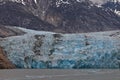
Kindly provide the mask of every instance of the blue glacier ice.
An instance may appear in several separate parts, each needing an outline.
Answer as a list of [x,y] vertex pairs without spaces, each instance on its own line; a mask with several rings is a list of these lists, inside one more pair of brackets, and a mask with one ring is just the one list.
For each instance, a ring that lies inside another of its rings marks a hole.
[[100,32],[91,33],[71,34],[67,34],[55,33],[51,32],[37,31],[20,28],[18,28],[26,32],[26,34],[20,36],[16,36],[4,38],[0,41],[0,44],[4,49],[9,60],[19,68],[48,68],[53,69],[51,68],[64,69],[70,69],[75,68],[73,69],[90,68],[120,68],[120,30],[116,31]]

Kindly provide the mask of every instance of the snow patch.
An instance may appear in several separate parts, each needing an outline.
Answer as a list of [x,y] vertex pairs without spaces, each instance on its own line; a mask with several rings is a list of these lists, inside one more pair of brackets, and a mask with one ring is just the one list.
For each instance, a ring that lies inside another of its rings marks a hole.
[[37,5],[37,0],[35,0],[34,1]]
[[114,12],[118,15],[120,16],[120,11],[115,10]]
[[58,7],[62,4],[70,4],[69,1],[70,0],[63,1],[65,0],[60,0],[56,1],[56,6]]
[[25,4],[24,0],[11,0],[11,1],[19,3],[22,3],[24,6]]

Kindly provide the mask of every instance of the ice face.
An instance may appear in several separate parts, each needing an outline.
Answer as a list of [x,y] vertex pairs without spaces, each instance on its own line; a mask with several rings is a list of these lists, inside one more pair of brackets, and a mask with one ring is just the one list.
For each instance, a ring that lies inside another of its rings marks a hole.
[[28,33],[26,34],[21,36],[17,36],[5,38],[3,38],[5,39],[0,41],[0,45],[3,47],[6,52],[6,54],[10,60],[14,64],[19,68],[77,68],[75,69],[82,68],[120,68],[120,37],[120,31],[102,32],[94,33],[70,34],[64,34],[48,32],[36,31],[24,29],[20,28],[21,29]]

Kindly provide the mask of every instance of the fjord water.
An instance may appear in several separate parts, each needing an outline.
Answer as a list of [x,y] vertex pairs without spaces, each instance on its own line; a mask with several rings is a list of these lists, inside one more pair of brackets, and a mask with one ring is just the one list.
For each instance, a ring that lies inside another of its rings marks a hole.
[[89,69],[85,70],[79,69],[81,70],[68,70],[62,69],[64,70],[50,69],[52,70],[48,69],[26,69],[18,70],[20,69],[16,69],[14,70],[1,70],[0,73],[0,80],[120,80],[120,70],[116,69],[117,70],[104,70],[106,69],[102,70],[98,70],[94,69],[94,70]]

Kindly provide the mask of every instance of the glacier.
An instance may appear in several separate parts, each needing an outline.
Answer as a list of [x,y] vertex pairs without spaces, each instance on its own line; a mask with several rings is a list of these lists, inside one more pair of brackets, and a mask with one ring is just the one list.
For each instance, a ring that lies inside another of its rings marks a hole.
[[16,65],[17,68],[32,68],[44,69],[48,68],[50,69],[54,68],[59,69],[82,69],[86,68],[109,69],[107,68],[113,69],[120,68],[120,31],[118,30],[114,31],[86,33],[82,33],[66,34],[58,33],[43,31],[37,31],[21,28],[19,26],[19,29],[24,31],[26,34],[18,36],[7,37],[5,38],[0,38],[0,46],[3,47],[4,51],[5,51],[8,58],[12,63]]

